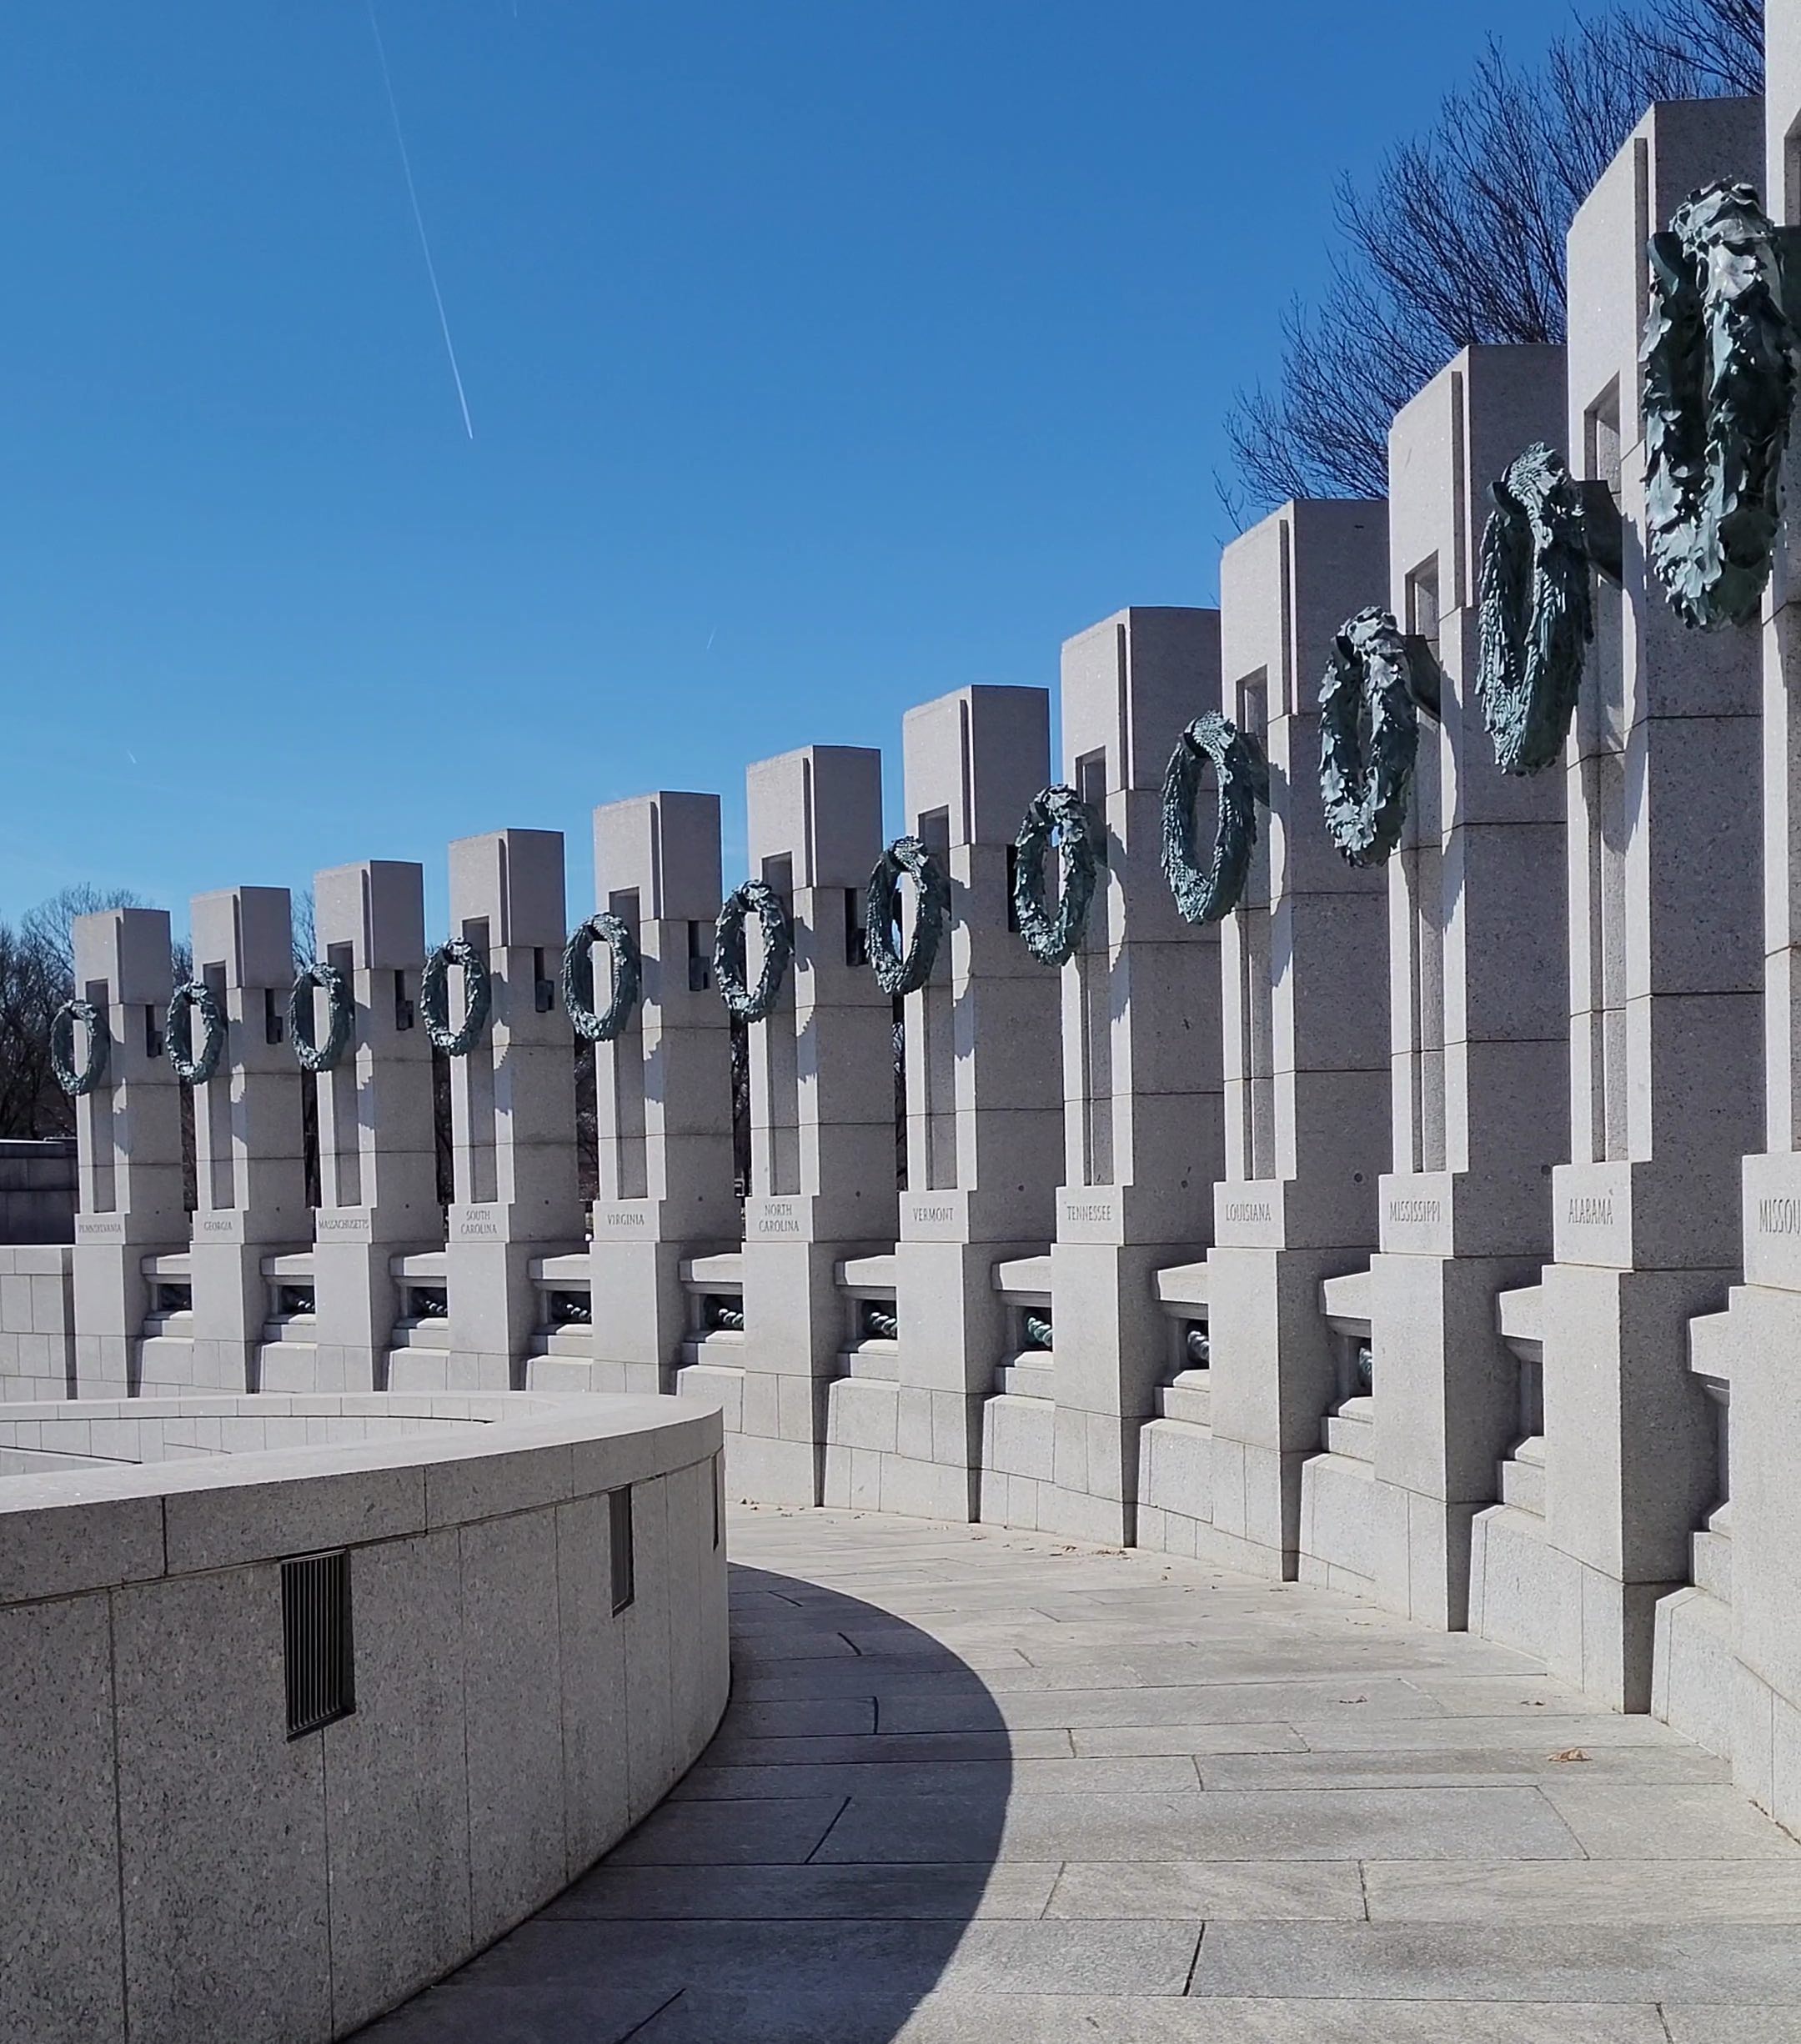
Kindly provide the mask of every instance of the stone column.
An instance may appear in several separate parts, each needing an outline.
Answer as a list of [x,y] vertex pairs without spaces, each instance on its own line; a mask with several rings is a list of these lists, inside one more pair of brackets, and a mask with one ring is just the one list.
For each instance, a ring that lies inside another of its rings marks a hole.
[[[774,1014],[750,1027],[753,1185],[745,1210],[742,1272],[745,1331],[741,1432],[728,1438],[734,1490],[765,1501],[810,1504],[822,1499],[828,1387],[851,1334],[849,1304],[836,1282],[840,1261],[893,1246],[897,1216],[891,1004],[863,959],[862,894],[881,845],[880,757],[875,749],[814,746],[751,766],[746,775],[750,868],[790,905],[795,951]],[[752,932],[750,971],[757,971],[757,944]]]
[[1598,584],[1598,624],[1568,766],[1573,1161],[1553,1174],[1554,1257],[1543,1277],[1544,1517],[1504,1505],[1476,1520],[1471,1627],[1527,1649],[1616,1708],[1644,1710],[1650,1700],[1653,1606],[1687,1578],[1688,1534],[1717,1491],[1716,1421],[1685,1355],[1688,1318],[1723,1297],[1739,1256],[1737,1195],[1741,1157],[1758,1141],[1759,1008],[1759,660],[1754,633],[1687,631],[1649,574],[1643,555],[1643,448],[1638,352],[1648,298],[1645,241],[1697,188],[1716,178],[1758,179],[1761,168],[1761,106],[1722,100],[1653,108],[1577,214],[1570,232],[1569,435],[1581,476],[1606,481],[1619,497],[1625,529],[1623,589]]
[[1319,689],[1336,631],[1387,589],[1387,514],[1382,503],[1314,500],[1288,503],[1227,547],[1221,563],[1225,710],[1242,729],[1263,736],[1271,768],[1267,836],[1242,902],[1222,927],[1222,964],[1225,992],[1226,1150],[1224,1180],[1214,1191],[1215,1244],[1207,1260],[1212,1444],[1211,1525],[1197,1529],[1198,1552],[1260,1575],[1292,1578],[1299,1561],[1302,1462],[1320,1445],[1322,1415],[1344,1393],[1338,1345],[1319,1308],[1322,1280],[1367,1266],[1376,1241],[1377,1179],[1388,1160],[1386,874],[1347,864],[1327,834],[1321,796]]
[[1563,1158],[1568,1026],[1563,776],[1554,767],[1529,777],[1501,774],[1474,686],[1478,656],[1477,554],[1488,509],[1487,487],[1533,443],[1564,446],[1564,359],[1561,348],[1487,347],[1464,350],[1396,418],[1390,438],[1390,606],[1403,629],[1424,642],[1439,669],[1440,716],[1421,718],[1415,799],[1388,876],[1392,1170],[1380,1180],[1380,1244],[1369,1288],[1373,1361],[1372,1545],[1375,1595],[1389,1607],[1442,1628],[1466,1623],[1471,1519],[1494,1495],[1497,1464],[1520,1433],[1518,1365],[1497,1328],[1496,1295],[1532,1280],[1550,1251],[1550,1170]]
[[138,1390],[139,1345],[153,1300],[143,1266],[145,1257],[186,1253],[191,1229],[183,1195],[179,1086],[164,1051],[163,1031],[172,978],[170,923],[165,910],[119,909],[76,918],[73,932],[76,989],[105,1014],[111,1040],[106,1075],[96,1090],[76,1100],[79,1190],[73,1261],[76,1379],[81,1395],[118,1398]]
[[[652,1392],[670,1389],[688,1324],[689,1302],[680,1276],[684,1259],[738,1245],[741,1220],[734,1184],[729,1019],[712,979],[711,951],[721,895],[720,801],[714,794],[665,792],[603,806],[594,814],[598,901],[635,929],[643,955],[642,999],[620,1036],[594,1047],[600,1189],[592,1214],[593,1363],[588,1370],[534,1367],[534,1384],[580,1380],[599,1390]],[[603,946],[594,950],[597,1004],[605,1001],[610,962]]]
[[1187,723],[1219,704],[1219,614],[1199,609],[1129,608],[1065,644],[1061,683],[1066,776],[1106,828],[1106,865],[1080,949],[1061,973],[1065,1156],[1051,1259],[1055,1413],[1051,1467],[1036,1496],[1040,1526],[1111,1543],[1136,1538],[1138,1434],[1170,1363],[1170,1330],[1152,1282],[1159,1267],[1190,1259],[1210,1238],[1210,1197],[1222,1152],[1217,932],[1194,929],[1181,919],[1161,868],[1161,786],[1170,755]]
[[[226,1022],[225,1046],[212,1079],[193,1088],[197,1195],[190,1259],[193,1320],[191,1354],[183,1375],[178,1345],[166,1340],[146,1345],[143,1387],[168,1390],[194,1386],[245,1391],[259,1390],[256,1365],[273,1302],[264,1260],[311,1248],[314,1227],[306,1195],[300,1074],[286,1035],[286,1013],[293,974],[290,900],[286,888],[241,887],[195,897],[191,906],[194,977],[211,987]],[[203,1035],[196,1015],[193,1036],[197,1050]]]
[[[1652,1710],[1733,1761],[1734,1780],[1790,1831],[1801,1826],[1801,1641],[1794,1588],[1801,1567],[1801,1502],[1794,1475],[1801,1450],[1801,1040],[1796,964],[1801,931],[1801,572],[1790,514],[1779,532],[1762,631],[1765,1128],[1761,1151],[1743,1160],[1743,1285],[1731,1291],[1729,1310],[1690,1323],[1689,1367],[1711,1395],[1723,1435],[1722,1494],[1691,1527],[1688,1587],[1664,1596],[1656,1610]],[[1773,7],[1767,13],[1766,172],[1760,188],[1771,217],[1793,231],[1801,224],[1801,163],[1793,138],[1801,132],[1801,14]],[[1783,471],[1786,503],[1801,503],[1801,436],[1792,430]]]
[[[540,1285],[533,1266],[546,1257],[585,1251],[574,1157],[574,1042],[557,984],[564,938],[565,898],[563,836],[556,831],[510,829],[455,841],[449,849],[451,929],[485,958],[492,979],[489,1023],[468,1055],[450,1060],[454,1195],[448,1220],[449,1390],[521,1388],[527,1348],[540,1317]],[[460,971],[450,975],[452,1025],[463,1013]]]
[[[352,1040],[334,1070],[306,1079],[317,1093],[320,1195],[313,1256],[315,1349],[307,1385],[278,1380],[293,1344],[271,1345],[263,1355],[263,1388],[359,1391],[386,1388],[389,1350],[402,1304],[391,1265],[394,1256],[440,1248],[444,1212],[438,1201],[430,1045],[417,1009],[424,952],[423,868],[409,862],[369,861],[319,872],[314,884],[317,956],[342,973],[355,1001]],[[314,1042],[323,1042],[329,1025],[326,1001],[314,994]]]
[[1058,974],[1035,961],[1011,926],[1011,849],[1028,804],[1049,779],[1048,694],[1037,689],[976,685],[907,712],[903,728],[906,827],[941,860],[951,891],[949,916],[929,983],[905,999],[907,1187],[901,1195],[895,1275],[899,1338],[898,1382],[851,1375],[832,1385],[827,1498],[836,1495],[833,1463],[842,1462],[845,1499],[900,1512],[961,1520],[977,1517],[983,1407],[1006,1347],[1007,1311],[994,1283],[1001,1259],[1046,1252],[1061,1171],[1061,1099],[1056,1060],[1046,1054],[1058,1029]]

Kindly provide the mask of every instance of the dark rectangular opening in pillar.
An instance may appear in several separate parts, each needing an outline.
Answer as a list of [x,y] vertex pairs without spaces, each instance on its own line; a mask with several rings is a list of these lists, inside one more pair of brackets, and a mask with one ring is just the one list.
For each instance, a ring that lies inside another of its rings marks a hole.
[[[771,1197],[796,1195],[801,1190],[799,1118],[799,1075],[795,982],[799,958],[790,962],[771,1013],[763,1021],[751,1025],[752,1051],[761,1080],[752,1090],[753,1154],[759,1191]],[[785,908],[792,916],[794,893],[792,859],[785,857],[764,860],[761,877],[781,899]],[[746,940],[748,983],[755,984],[763,961],[760,929],[752,918]],[[819,931],[796,932],[797,946],[819,941]],[[817,900],[826,890],[814,890]]]
[[[1111,974],[1112,890],[1104,874],[1098,881],[1080,947],[1074,959],[1079,984],[1082,1095],[1083,1183],[1092,1185],[1111,1184],[1114,1169],[1111,1028],[1113,990]],[[1081,757],[1076,763],[1076,790],[1104,831],[1107,793],[1107,757],[1104,749]]]
[[[1251,1180],[1276,1175],[1276,1155],[1272,954],[1269,823],[1267,813],[1259,818],[1257,840],[1238,909],[1241,1036],[1240,1062],[1245,1081],[1241,1173]],[[1236,723],[1267,750],[1268,719],[1267,670],[1261,669],[1237,683],[1235,692]]]
[[[611,1127],[602,1135],[610,1138],[610,1159],[616,1177],[615,1197],[635,1200],[648,1196],[648,1156],[643,1006],[640,1001],[616,1038],[600,1052],[601,1061],[610,1065]],[[639,889],[613,890],[608,897],[609,909],[625,924],[635,939],[640,936],[640,904]],[[596,944],[593,955],[594,974],[594,1001],[597,1012],[610,999],[614,961],[605,948]],[[605,1189],[608,1173],[603,1162],[602,1183]]]
[[[949,967],[952,936],[947,925],[941,936],[938,965],[918,997],[921,1024],[918,1039],[919,1070],[909,1075],[913,1083],[915,1115],[923,1119],[923,1189],[940,1190],[956,1187],[958,1181],[956,1105],[956,997]],[[943,866],[949,864],[950,810],[942,807],[921,814],[917,826],[919,837]]]
[[[94,1213],[112,1213],[116,1206],[115,1147],[113,1128],[113,1087],[104,1085],[92,1093],[78,1097],[74,1103],[78,1116],[89,1117],[91,1174],[84,1195]],[[82,990],[83,996],[101,1015],[110,1014],[110,988],[104,979],[88,982]],[[153,1010],[148,1010],[147,1040],[153,1030]]]
[[[464,1055],[453,1060],[453,1092],[459,1086],[464,1112],[458,1135],[458,1197],[466,1204],[486,1204],[497,1199],[496,1114],[493,1033],[491,1024]],[[450,967],[446,1001],[454,1029],[466,1011],[465,976],[459,967]],[[489,926],[487,918],[465,919],[461,936],[491,967]],[[508,987],[504,997],[508,1002],[526,997],[528,989]]]
[[[1595,634],[1579,708],[1589,929],[1588,1029],[1590,1045],[1589,1160],[1621,1161],[1628,1155],[1626,1003],[1627,714],[1625,695],[1627,610],[1624,589],[1598,572],[1593,578]],[[1621,472],[1619,389],[1616,381],[1585,413],[1583,458],[1587,478],[1605,482],[1618,500]]]
[[[1436,727],[1422,718],[1416,763],[1412,815],[1400,860],[1407,908],[1407,964],[1410,1014],[1407,1061],[1411,1162],[1415,1171],[1437,1171],[1445,1168],[1444,924],[1440,750]],[[1440,569],[1436,554],[1407,574],[1406,588],[1407,630],[1423,642],[1427,655],[1436,665],[1440,649]]]
[[[235,1176],[232,1138],[232,1050],[224,967],[222,962],[206,964],[199,975],[211,990],[222,1017],[226,1015],[226,1045],[213,1078],[207,1081],[203,1113],[197,1104],[197,1132],[204,1128],[206,1205],[213,1211],[229,1210],[235,1205]],[[199,1049],[201,1025],[195,1009],[188,1009],[194,1050]]]

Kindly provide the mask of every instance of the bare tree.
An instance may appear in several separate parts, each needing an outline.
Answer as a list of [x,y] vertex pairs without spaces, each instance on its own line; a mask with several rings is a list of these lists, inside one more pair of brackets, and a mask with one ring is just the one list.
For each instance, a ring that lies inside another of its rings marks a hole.
[[1221,493],[1233,515],[1300,495],[1382,496],[1387,488],[1387,434],[1393,413],[1464,346],[1561,341],[1565,331],[1564,242],[1571,217],[1650,103],[1761,88],[1762,53],[1760,0],[1653,0],[1644,13],[1616,12],[1579,25],[1554,43],[1537,69],[1521,69],[1491,43],[1467,86],[1447,96],[1431,128],[1390,152],[1367,188],[1342,183],[1334,207],[1339,239],[1329,295],[1319,307],[1292,306],[1283,318],[1282,366],[1273,387],[1240,393],[1227,421],[1235,475]]
[[318,960],[315,905],[314,890],[310,885],[291,893],[291,947],[296,973]]
[[0,1137],[36,1139],[69,1135],[74,1127],[72,1104],[55,1082],[49,1059],[49,1025],[57,1009],[76,992],[72,928],[76,916],[142,904],[127,890],[81,885],[63,889],[24,914],[16,929],[0,923]]

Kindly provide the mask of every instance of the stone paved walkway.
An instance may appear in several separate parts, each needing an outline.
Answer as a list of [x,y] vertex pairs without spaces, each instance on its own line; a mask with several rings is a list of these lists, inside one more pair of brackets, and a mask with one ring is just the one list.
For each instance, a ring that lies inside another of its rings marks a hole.
[[1655,1722],[1599,1711],[1505,1650],[1425,1631],[1332,1594],[1264,1585],[1147,1555],[1098,1552],[1036,1536],[832,1513],[755,1510],[733,1515],[735,1691],[719,1737],[669,1802],[555,1903],[445,1983],[364,2034],[365,2044],[1801,2044],[1801,1849],[1731,1788],[1725,1767]]

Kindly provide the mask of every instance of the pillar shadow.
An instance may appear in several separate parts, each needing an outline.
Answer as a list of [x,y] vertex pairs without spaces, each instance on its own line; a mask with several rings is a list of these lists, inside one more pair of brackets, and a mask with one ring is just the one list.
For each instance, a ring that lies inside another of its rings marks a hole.
[[732,1566],[733,1696],[714,1740],[669,1798],[560,1896],[453,1976],[358,2035],[364,2044],[889,2044],[951,1964],[981,1906],[996,1864],[1012,1776],[1010,1740],[994,1697],[976,1672],[931,1636],[875,1604],[763,1567]]

